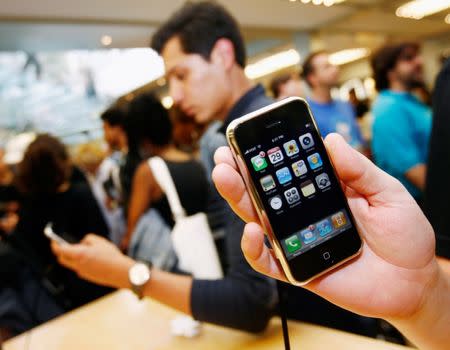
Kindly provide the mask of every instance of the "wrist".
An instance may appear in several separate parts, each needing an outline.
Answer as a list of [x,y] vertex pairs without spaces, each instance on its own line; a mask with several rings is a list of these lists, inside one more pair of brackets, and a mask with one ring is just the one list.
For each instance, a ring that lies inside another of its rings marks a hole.
[[116,281],[116,288],[128,289],[132,288],[129,280],[129,271],[131,268],[136,262],[131,258],[127,256],[123,256],[120,261],[118,265],[118,273],[117,275],[118,277]]
[[450,324],[450,315],[447,310],[450,310],[450,279],[435,262],[433,275],[429,282],[425,287],[422,298],[422,302],[416,312],[408,317],[394,319],[388,320],[393,324],[408,338],[417,346],[422,349],[445,349],[450,341],[450,336],[448,333],[448,324]]

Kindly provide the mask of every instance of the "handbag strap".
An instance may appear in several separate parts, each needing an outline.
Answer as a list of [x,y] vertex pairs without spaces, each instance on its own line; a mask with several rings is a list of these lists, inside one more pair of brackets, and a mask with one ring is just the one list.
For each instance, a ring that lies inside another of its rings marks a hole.
[[172,214],[176,223],[180,219],[186,217],[186,213],[184,209],[181,204],[173,179],[167,166],[163,159],[159,157],[155,156],[148,160],[148,164],[152,171],[154,177],[156,181],[160,187],[167,197]]

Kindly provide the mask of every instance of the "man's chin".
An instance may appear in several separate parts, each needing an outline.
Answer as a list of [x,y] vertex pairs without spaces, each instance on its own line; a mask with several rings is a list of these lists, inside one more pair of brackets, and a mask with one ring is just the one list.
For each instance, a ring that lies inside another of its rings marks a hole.
[[212,118],[208,115],[199,113],[194,116],[194,119],[197,123],[202,125],[207,124],[211,121]]

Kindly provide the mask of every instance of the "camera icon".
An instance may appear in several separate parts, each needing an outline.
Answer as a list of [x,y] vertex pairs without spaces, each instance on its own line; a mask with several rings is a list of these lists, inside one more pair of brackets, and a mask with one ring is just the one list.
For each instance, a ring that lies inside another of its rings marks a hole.
[[312,136],[311,133],[307,133],[299,137],[299,139],[300,143],[303,149],[308,149],[314,146],[314,141]]

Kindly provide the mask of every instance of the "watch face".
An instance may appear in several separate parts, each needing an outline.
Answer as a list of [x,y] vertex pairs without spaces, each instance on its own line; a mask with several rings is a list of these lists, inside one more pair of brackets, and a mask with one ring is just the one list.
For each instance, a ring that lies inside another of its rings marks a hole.
[[150,270],[148,266],[142,263],[138,263],[131,267],[129,274],[131,284],[138,285],[142,285],[146,283],[149,280],[150,276]]

